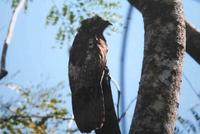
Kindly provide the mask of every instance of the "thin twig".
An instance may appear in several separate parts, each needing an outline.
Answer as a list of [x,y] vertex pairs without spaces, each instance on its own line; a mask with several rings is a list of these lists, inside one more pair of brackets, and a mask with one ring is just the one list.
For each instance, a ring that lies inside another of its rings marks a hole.
[[35,115],[27,115],[15,114],[17,115],[12,115],[8,117],[2,118],[0,118],[0,123],[2,123],[8,121],[12,119],[29,119],[34,118],[45,119],[43,118],[47,119],[54,118],[64,120],[75,120],[73,118],[67,117],[56,117],[55,115],[51,115],[51,114],[43,116]]
[[[72,115],[71,119],[68,124],[68,130],[73,130],[72,127],[72,125],[74,121],[74,116]],[[68,131],[67,134],[71,134],[71,131]]]
[[137,97],[135,97],[129,104],[124,113],[123,112],[118,121],[120,122],[120,121],[124,116],[125,118],[126,113],[127,113],[131,106],[135,101]]
[[41,116],[41,115],[32,114],[28,115],[27,113],[21,114],[17,114],[16,111],[11,110],[9,106],[4,105],[4,106],[2,105],[4,109],[6,109],[13,115],[4,118],[0,118],[0,123],[5,122],[3,121],[8,121],[12,119],[24,118],[27,119],[25,118],[29,119],[34,118],[39,118],[44,119],[44,118],[46,119],[53,118],[65,120],[74,120],[74,118],[72,117],[62,117],[56,116],[53,114],[49,114]]
[[21,10],[24,6],[26,2],[26,0],[21,0],[20,2],[14,11],[13,15],[12,15],[8,29],[7,35],[3,45],[1,60],[0,75],[0,80],[6,76],[8,72],[7,73],[6,66],[6,56],[9,43],[10,44],[13,34],[14,30],[18,15]]
[[183,76],[186,81],[192,90],[199,99],[200,99],[200,95],[193,86],[188,77],[183,73]]
[[117,100],[117,117],[119,120],[119,108],[120,98],[121,92],[120,87],[116,80],[110,75],[109,75],[111,79],[111,81],[115,86],[117,90],[118,95]]
[[118,93],[117,106],[117,117],[119,120],[119,109],[120,97],[121,93],[119,89],[118,92],[116,93]]

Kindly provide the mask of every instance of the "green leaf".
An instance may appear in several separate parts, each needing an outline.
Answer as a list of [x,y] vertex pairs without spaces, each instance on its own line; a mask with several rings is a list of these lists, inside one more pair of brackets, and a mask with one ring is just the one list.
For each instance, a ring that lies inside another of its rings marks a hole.
[[68,6],[65,4],[64,3],[62,10],[62,15],[65,16],[67,15],[68,11]]
[[12,125],[8,125],[7,128],[11,134],[15,134],[15,133],[14,129]]
[[70,23],[72,24],[74,22],[75,16],[73,12],[70,12],[69,19]]

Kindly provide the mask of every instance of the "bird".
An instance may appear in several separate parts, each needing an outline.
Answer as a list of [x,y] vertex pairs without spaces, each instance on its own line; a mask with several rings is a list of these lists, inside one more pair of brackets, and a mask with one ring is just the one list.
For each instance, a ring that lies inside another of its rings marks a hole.
[[68,71],[69,83],[71,91],[72,99],[72,108],[74,116],[74,119],[79,130],[83,133],[89,133],[93,130],[96,130],[102,128],[105,122],[106,113],[105,112],[105,102],[103,86],[103,82],[105,78],[107,67],[107,58],[108,47],[105,38],[103,34],[104,30],[110,25],[113,25],[109,21],[105,20],[97,15],[86,19],[82,21],[74,40],[71,48],[69,54]]

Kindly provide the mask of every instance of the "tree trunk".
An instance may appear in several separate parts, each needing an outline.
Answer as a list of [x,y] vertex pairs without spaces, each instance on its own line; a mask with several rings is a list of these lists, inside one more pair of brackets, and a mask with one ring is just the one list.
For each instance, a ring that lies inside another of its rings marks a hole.
[[182,72],[183,58],[184,53],[185,49],[185,23],[183,15],[183,9],[181,0],[160,0],[162,1],[154,0],[129,0],[129,2],[139,9],[143,16],[144,22],[145,33],[144,54],[143,64],[141,77],[137,100],[136,106],[129,134],[173,134],[174,128],[175,126],[177,110],[179,105],[178,99],[179,97],[181,77]]

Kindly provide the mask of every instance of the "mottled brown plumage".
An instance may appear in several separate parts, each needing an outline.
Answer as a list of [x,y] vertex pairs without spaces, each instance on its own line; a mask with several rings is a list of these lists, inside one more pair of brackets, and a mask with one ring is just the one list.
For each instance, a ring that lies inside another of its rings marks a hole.
[[104,77],[104,71],[106,67],[106,62],[107,46],[106,41],[103,35],[103,32],[110,23],[104,20],[100,17],[96,16],[85,20],[81,22],[81,26],[74,40],[72,47],[70,51],[69,64],[69,76],[70,86],[72,94],[72,103],[73,111],[76,123],[78,127],[81,132],[89,132],[95,129],[101,128],[105,121],[105,105],[103,92],[102,85],[102,81]]

